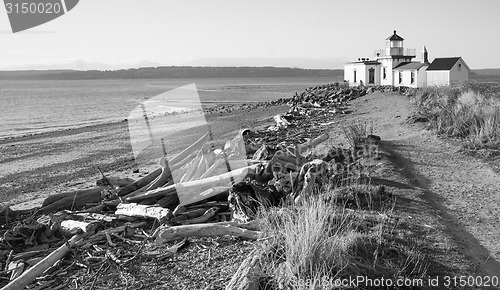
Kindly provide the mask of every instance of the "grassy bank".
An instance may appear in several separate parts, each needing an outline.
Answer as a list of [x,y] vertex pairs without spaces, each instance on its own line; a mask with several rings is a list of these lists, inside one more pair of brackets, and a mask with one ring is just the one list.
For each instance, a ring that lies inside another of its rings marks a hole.
[[441,87],[428,87],[423,89],[418,95],[414,97],[414,102],[417,106],[420,120],[429,121],[429,127],[435,130],[438,135],[462,139],[465,148],[475,150],[486,149],[490,152],[497,152],[500,148],[500,87],[489,84],[471,82],[459,86]]

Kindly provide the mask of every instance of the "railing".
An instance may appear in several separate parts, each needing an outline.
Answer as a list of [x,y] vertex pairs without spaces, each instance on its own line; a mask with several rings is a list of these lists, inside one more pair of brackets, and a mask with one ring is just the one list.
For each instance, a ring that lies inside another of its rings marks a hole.
[[396,56],[416,56],[416,49],[411,49],[395,48],[391,48],[391,50],[389,54],[388,54],[386,49],[376,50],[374,52],[374,56],[377,57]]

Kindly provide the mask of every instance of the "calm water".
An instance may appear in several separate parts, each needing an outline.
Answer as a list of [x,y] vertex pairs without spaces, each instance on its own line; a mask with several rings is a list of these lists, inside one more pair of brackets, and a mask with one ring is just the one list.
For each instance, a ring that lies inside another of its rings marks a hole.
[[0,81],[0,138],[36,133],[107,122],[117,121],[125,119],[136,106],[145,100],[167,91],[186,85],[195,83],[201,100],[205,106],[211,106],[222,103],[247,103],[274,100],[285,97],[290,97],[296,92],[300,92],[309,86],[334,82],[339,80],[328,78],[264,78],[236,79],[186,79],[164,80],[85,80],[45,81]]

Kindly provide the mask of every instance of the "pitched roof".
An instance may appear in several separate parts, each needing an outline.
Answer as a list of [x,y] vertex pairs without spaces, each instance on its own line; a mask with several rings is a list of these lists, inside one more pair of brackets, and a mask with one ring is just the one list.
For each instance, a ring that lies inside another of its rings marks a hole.
[[390,36],[387,38],[386,39],[386,40],[395,41],[400,41],[404,40],[403,38],[396,34],[396,30],[394,30],[394,34]]
[[461,57],[450,57],[448,58],[435,58],[433,62],[431,63],[427,69],[427,71],[431,70],[450,70],[457,62],[460,58]]
[[417,70],[421,68],[422,66],[426,65],[425,63],[417,62],[404,62],[394,67],[394,70]]

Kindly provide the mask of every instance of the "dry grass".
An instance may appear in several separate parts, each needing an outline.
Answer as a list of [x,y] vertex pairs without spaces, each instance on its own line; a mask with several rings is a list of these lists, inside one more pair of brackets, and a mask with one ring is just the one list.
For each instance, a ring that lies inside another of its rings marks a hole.
[[[366,184],[353,184],[347,187],[335,188],[326,188],[309,197],[299,206],[289,206],[282,208],[272,208],[261,211],[259,217],[263,230],[268,238],[264,246],[265,260],[264,276],[268,276],[267,285],[269,290],[281,287],[288,289],[324,289],[320,282],[324,279],[333,280],[359,276],[395,278],[402,276],[420,278],[426,275],[427,267],[426,258],[417,250],[413,241],[395,241],[397,222],[393,214],[394,201],[382,188]],[[373,207],[374,201],[383,199],[387,202],[385,207]],[[300,281],[316,282],[303,285]],[[353,210],[348,204],[355,205]]]
[[414,98],[414,100],[420,111],[430,123],[430,127],[436,130],[437,133],[448,137],[455,137],[463,139],[466,148],[473,149],[499,149],[500,145],[500,99],[498,91],[494,87],[484,84],[472,83],[468,83],[464,85],[451,87],[429,87],[424,89],[422,93]]
[[373,125],[372,125],[365,121],[359,121],[351,124],[342,128],[345,136],[351,148],[357,148],[365,143],[367,136],[373,133]]

